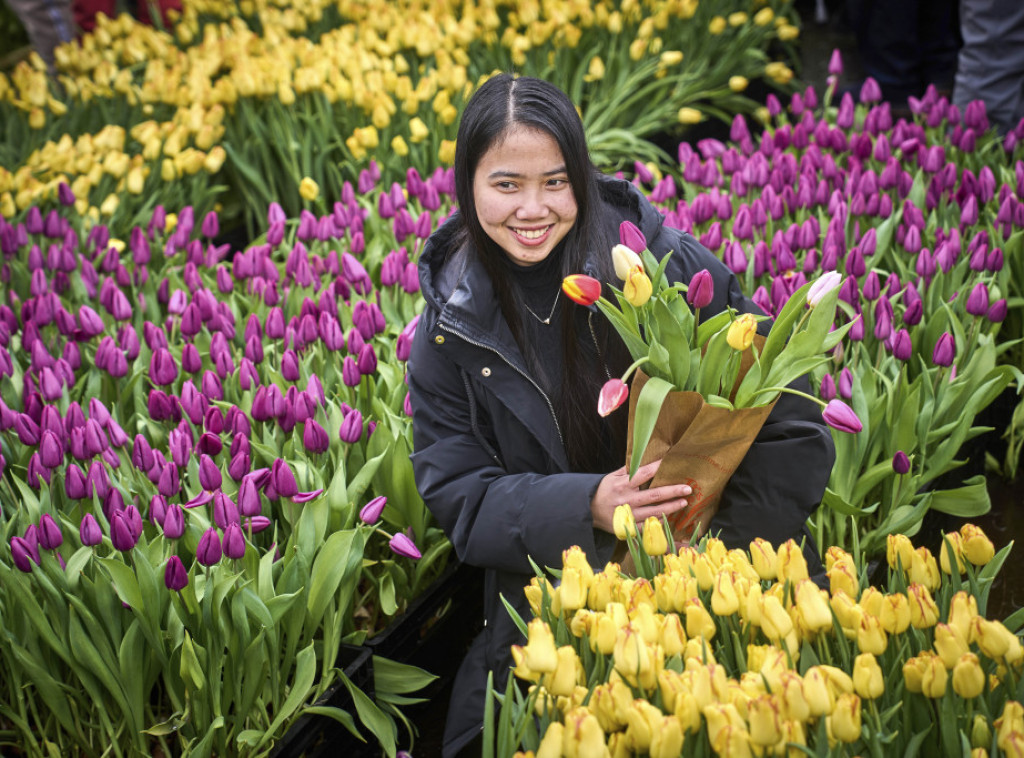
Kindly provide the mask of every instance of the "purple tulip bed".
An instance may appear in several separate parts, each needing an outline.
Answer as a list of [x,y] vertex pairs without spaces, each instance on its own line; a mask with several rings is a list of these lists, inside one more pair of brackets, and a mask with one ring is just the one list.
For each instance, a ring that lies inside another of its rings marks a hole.
[[[158,207],[144,226],[111,230],[78,216],[65,186],[63,208],[0,220],[3,296],[0,306],[0,615],[0,746],[18,745],[25,755],[264,755],[303,712],[332,717],[393,753],[409,741],[399,707],[432,677],[409,665],[377,658],[374,699],[353,688],[351,710],[309,705],[340,681],[339,645],[360,643],[383,628],[440,574],[451,547],[417,496],[410,464],[411,435],[404,365],[420,307],[415,264],[423,242],[452,209],[452,172],[410,170],[400,185],[366,170],[355,188],[348,184],[329,213],[291,218],[272,205],[262,237],[240,250],[217,246],[218,216]],[[821,546],[839,545],[860,559],[884,553],[886,534],[917,532],[928,510],[973,517],[990,507],[983,475],[948,484],[968,442],[982,431],[975,418],[1002,393],[1021,389],[1024,196],[1023,127],[1001,139],[989,127],[980,103],[962,113],[932,92],[911,104],[915,117],[897,121],[868,83],[859,99],[798,92],[785,107],[770,95],[768,122],[755,133],[741,116],[733,122],[730,140],[680,144],[678,166],[637,166],[636,179],[673,225],[690,231],[724,260],[759,305],[772,314],[807,280],[832,269],[843,275],[840,322],[854,324],[813,382],[823,399],[844,398],[863,424],[858,434],[834,434],[838,457],[822,507],[811,521]],[[994,464],[1007,476],[1016,472],[1024,423],[1020,409],[1006,427],[1008,453]]]

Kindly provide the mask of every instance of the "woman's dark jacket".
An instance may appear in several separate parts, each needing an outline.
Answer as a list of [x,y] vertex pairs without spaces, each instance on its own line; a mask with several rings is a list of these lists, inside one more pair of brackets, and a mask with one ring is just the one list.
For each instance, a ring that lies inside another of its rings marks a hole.
[[[510,646],[521,639],[498,595],[503,595],[528,620],[530,612],[522,591],[533,575],[528,556],[541,566],[561,567],[562,550],[578,544],[595,567],[602,568],[614,550],[614,536],[594,529],[589,503],[603,475],[570,472],[552,408],[533,379],[501,313],[489,276],[472,256],[456,255],[457,220],[450,220],[430,238],[419,260],[419,274],[426,305],[416,333],[409,362],[409,387],[413,412],[414,451],[412,458],[417,486],[426,504],[450,538],[459,560],[485,569],[485,627],[465,659],[455,683],[445,738],[445,756],[452,755],[481,729],[487,671],[494,670],[496,686],[502,687],[511,663]],[[722,495],[720,509],[708,528],[730,547],[746,548],[757,535],[777,545],[789,538],[807,536],[804,521],[820,502],[834,459],[833,443],[815,404],[784,393]],[[605,207],[600,215],[616,238],[620,221],[631,220],[639,226],[656,258],[673,254],[666,272],[670,281],[686,281],[706,267],[714,278],[714,302],[701,313],[714,314],[729,306],[744,312],[761,310],[742,295],[737,280],[722,263],[688,234],[665,226],[661,214],[628,182],[603,177],[599,184]],[[807,549],[811,574],[821,567],[815,552]]]

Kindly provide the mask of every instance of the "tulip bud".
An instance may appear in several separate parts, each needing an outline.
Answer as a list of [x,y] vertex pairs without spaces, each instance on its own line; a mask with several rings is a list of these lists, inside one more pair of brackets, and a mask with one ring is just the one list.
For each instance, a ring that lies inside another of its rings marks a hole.
[[708,306],[712,301],[714,294],[714,284],[713,279],[710,273],[707,269],[703,269],[694,275],[689,284],[686,295],[688,303],[695,308],[703,308]]
[[753,341],[757,326],[756,318],[752,314],[744,313],[732,321],[727,332],[726,340],[729,346],[738,351],[743,351],[750,347]]
[[578,304],[585,306],[589,306],[596,302],[601,296],[601,283],[592,277],[580,274],[574,274],[564,278],[562,285],[563,292],[572,300]]
[[964,557],[975,566],[984,566],[994,557],[995,551],[994,545],[981,528],[971,524],[965,524],[961,529],[961,533]]
[[861,699],[854,693],[842,693],[836,700],[834,709],[828,717],[828,726],[830,734],[839,742],[852,743],[859,739],[861,734]]
[[957,695],[966,699],[978,697],[985,691],[986,677],[976,654],[968,652],[962,655],[953,667],[952,682],[953,688]]
[[114,511],[110,518],[110,523],[111,541],[114,548],[119,551],[126,552],[134,548],[137,542],[135,534],[124,511]]
[[40,564],[40,558],[38,549],[27,540],[21,537],[12,537],[10,543],[12,558],[14,565],[23,572],[28,573],[32,572],[32,563]]
[[892,460],[892,467],[895,473],[899,475],[904,475],[908,473],[910,469],[910,460],[904,451],[897,451]]
[[182,508],[177,504],[171,504],[167,506],[162,525],[164,536],[169,539],[179,539],[184,533],[185,529],[184,514]]
[[621,379],[613,378],[607,381],[603,386],[599,395],[598,408],[598,414],[603,417],[607,416],[613,411],[623,404],[628,397],[629,388]]
[[843,277],[838,271],[829,271],[814,282],[807,293],[807,303],[809,307],[813,308],[820,304],[825,295],[838,287],[842,282]]
[[164,578],[166,587],[171,590],[180,592],[188,583],[188,575],[180,558],[176,555],[172,555],[166,565]]
[[853,434],[859,433],[863,427],[859,419],[852,409],[841,400],[834,399],[829,401],[822,413],[823,418],[829,426],[840,431]]
[[360,510],[359,518],[366,524],[374,524],[379,520],[386,505],[388,499],[384,496],[376,496]]
[[[647,243],[645,237],[636,225],[629,221],[623,221],[619,226],[620,244],[638,256],[647,248]],[[620,279],[626,279],[620,273],[616,265],[616,272]],[[613,248],[613,258],[616,255]]]
[[637,533],[636,524],[631,507],[627,504],[623,504],[616,507],[613,513],[613,529],[616,536],[619,540],[625,540],[629,537],[636,537]]
[[548,625],[542,619],[533,619],[528,626],[528,644],[523,648],[524,660],[530,670],[539,673],[547,673],[554,672],[557,667],[557,651],[555,646],[554,637]]
[[413,559],[420,559],[422,555],[420,551],[409,537],[403,533],[397,533],[389,540],[389,548],[398,555]]
[[937,341],[933,351],[933,364],[937,366],[946,367],[952,365],[955,357],[955,342],[953,336],[948,332],[944,332]]
[[39,544],[43,549],[53,550],[59,547],[63,542],[63,537],[60,528],[49,513],[44,513],[41,518],[38,531],[39,537]]
[[210,566],[219,562],[222,556],[222,548],[221,539],[216,528],[210,527],[204,532],[199,541],[197,548],[197,559],[199,563],[205,566]]
[[239,523],[230,523],[224,531],[223,544],[223,553],[225,557],[234,560],[240,559],[244,556],[246,548],[245,538]]
[[87,513],[83,518],[80,524],[79,532],[80,540],[83,546],[94,546],[102,542],[102,531],[98,523],[95,518],[91,513]]

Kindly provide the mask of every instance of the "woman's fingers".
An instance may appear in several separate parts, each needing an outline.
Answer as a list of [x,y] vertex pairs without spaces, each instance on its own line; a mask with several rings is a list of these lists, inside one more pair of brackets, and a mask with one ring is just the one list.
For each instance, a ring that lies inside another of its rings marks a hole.
[[638,507],[633,507],[634,520],[639,523],[652,516],[659,517],[663,515],[670,515],[687,507],[687,500],[675,500],[655,505]]

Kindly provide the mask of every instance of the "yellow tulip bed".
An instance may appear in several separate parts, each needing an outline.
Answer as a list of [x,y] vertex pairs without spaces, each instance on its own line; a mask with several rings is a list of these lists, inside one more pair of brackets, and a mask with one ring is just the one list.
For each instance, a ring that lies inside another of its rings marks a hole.
[[942,559],[898,534],[888,538],[888,586],[869,586],[866,573],[849,554],[833,546],[826,554],[830,592],[810,581],[800,547],[791,541],[777,549],[758,539],[746,550],[727,550],[716,538],[674,550],[665,525],[649,518],[640,537],[626,506],[618,529],[630,542],[639,578],[627,578],[614,562],[595,573],[577,547],[566,551],[557,587],[538,577],[526,591],[536,618],[523,625],[528,644],[514,647],[515,678],[529,686],[527,695],[510,680],[499,715],[491,713],[487,738],[497,740],[497,755],[523,757],[598,756],[905,755],[1021,755],[1024,750],[1024,709],[1021,705],[1024,652],[1019,638],[1002,623],[984,617],[988,588],[1010,549],[996,550],[981,529],[969,524],[945,536]]
[[659,151],[643,137],[711,116],[727,118],[756,108],[743,92],[752,78],[786,84],[793,74],[783,60],[769,61],[767,49],[784,53],[799,31],[787,2],[780,0],[601,0],[512,0],[420,2],[198,0],[186,3],[174,26],[166,31],[139,24],[131,16],[100,17],[95,31],[57,50],[57,80],[51,83],[38,57],[0,76],[0,211],[9,218],[33,205],[54,204],[61,180],[73,187],[82,212],[117,229],[140,222],[158,203],[170,208],[191,203],[200,214],[216,207],[228,224],[241,216],[253,230],[271,202],[280,202],[291,217],[299,214],[299,180],[310,177],[331,201],[375,159],[387,181],[401,181],[410,167],[426,174],[452,159],[458,113],[475,84],[498,69],[553,79],[580,104],[596,157],[608,167],[659,157]]

